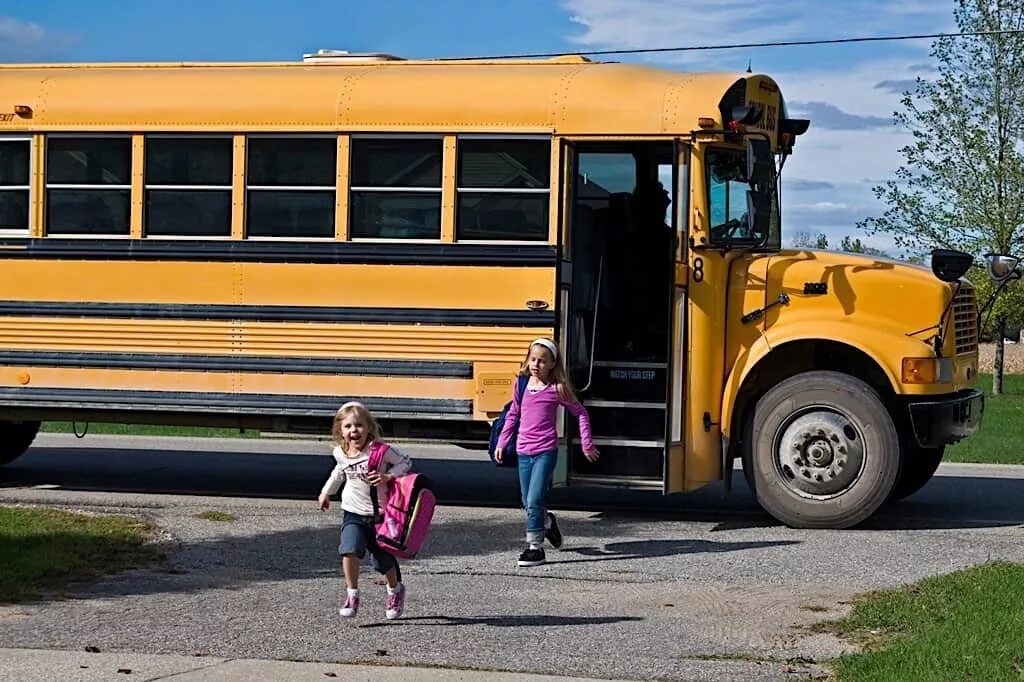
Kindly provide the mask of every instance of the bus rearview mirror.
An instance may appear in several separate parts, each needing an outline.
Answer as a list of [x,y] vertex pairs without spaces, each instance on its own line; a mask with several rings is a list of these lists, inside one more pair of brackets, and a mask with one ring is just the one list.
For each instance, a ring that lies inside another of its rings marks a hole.
[[989,253],[985,257],[988,263],[988,273],[991,280],[996,283],[1000,283],[1009,279],[1013,278],[1015,274],[1019,277],[1020,275],[1016,268],[1020,262],[1020,258],[1015,256],[1004,254],[993,254]]
[[748,233],[753,237],[762,238],[768,235],[771,217],[771,196],[766,192],[751,189],[747,191],[747,213]]
[[968,271],[973,263],[973,256],[964,252],[947,249],[933,249],[931,256],[931,265],[933,273],[939,280],[950,283],[959,281]]
[[758,189],[767,187],[774,175],[774,166],[770,144],[767,140],[759,138],[747,138],[745,142],[747,162],[747,179],[751,186]]

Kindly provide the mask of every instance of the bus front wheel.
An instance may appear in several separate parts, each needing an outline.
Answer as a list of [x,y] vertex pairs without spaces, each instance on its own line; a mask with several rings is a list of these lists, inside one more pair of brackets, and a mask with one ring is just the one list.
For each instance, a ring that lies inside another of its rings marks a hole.
[[932,448],[924,448],[914,444],[909,444],[904,447],[902,468],[890,497],[894,501],[907,497],[921,489],[933,476],[937,470],[944,454],[944,447]]
[[751,434],[745,458],[757,500],[768,513],[789,526],[800,528],[845,528],[856,525],[871,515],[889,498],[899,474],[900,442],[893,420],[878,394],[868,385],[855,377],[832,371],[811,371],[786,379],[767,392],[755,405]]
[[0,422],[0,465],[7,464],[23,454],[30,446],[37,434],[40,427],[40,422]]

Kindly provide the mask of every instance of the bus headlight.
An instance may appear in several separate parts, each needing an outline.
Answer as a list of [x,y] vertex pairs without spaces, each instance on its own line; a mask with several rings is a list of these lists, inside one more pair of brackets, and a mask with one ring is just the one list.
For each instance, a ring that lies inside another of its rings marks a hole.
[[921,384],[952,383],[953,371],[952,358],[932,358],[903,358],[902,362],[901,381],[905,384]]

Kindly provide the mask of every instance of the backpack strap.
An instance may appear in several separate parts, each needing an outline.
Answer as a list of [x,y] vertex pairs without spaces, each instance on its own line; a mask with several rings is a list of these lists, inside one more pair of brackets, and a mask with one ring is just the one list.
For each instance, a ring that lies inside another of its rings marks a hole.
[[524,393],[530,377],[520,375],[517,377],[517,381],[514,389],[513,398],[517,404],[521,406]]
[[[379,471],[383,463],[384,456],[390,446],[382,441],[376,441],[371,444],[368,466],[368,472]],[[370,485],[370,496],[373,508],[373,515],[374,523],[380,523],[383,519],[383,515],[380,510],[377,489],[377,485]]]
[[387,450],[390,446],[386,443],[381,441],[375,441],[371,444],[368,462],[368,471],[379,471],[384,459]]

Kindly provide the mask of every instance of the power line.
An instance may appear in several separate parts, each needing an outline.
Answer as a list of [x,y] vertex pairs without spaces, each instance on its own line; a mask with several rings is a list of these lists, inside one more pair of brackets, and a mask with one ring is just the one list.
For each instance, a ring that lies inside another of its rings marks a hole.
[[829,39],[801,40],[755,43],[742,43],[714,45],[606,50],[512,54],[502,55],[438,58],[439,61],[491,60],[508,59],[544,58],[566,56],[592,56],[707,51],[749,48],[761,48],[875,42],[982,36],[1013,35],[1024,34],[1024,29],[1012,29],[1008,30],[953,33],[913,34],[889,36],[871,36]]

